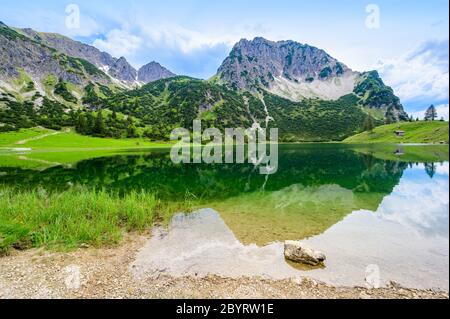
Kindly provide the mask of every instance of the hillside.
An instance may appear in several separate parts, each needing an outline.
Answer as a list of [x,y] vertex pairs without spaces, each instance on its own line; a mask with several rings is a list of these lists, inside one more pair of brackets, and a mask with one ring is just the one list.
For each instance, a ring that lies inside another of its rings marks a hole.
[[50,100],[64,104],[63,109],[67,110],[82,106],[90,106],[93,93],[100,96],[110,95],[121,90],[130,89],[143,84],[160,79],[174,76],[174,74],[156,62],[152,62],[137,70],[132,67],[124,57],[116,58],[91,46],[58,34],[37,32],[31,29],[19,29],[10,27],[0,22],[0,109],[2,102],[18,102],[23,103],[30,102],[36,107],[42,107],[44,97]]
[[25,149],[32,148],[33,150],[54,149],[82,149],[86,150],[93,149],[110,149],[164,147],[171,145],[166,143],[155,143],[151,142],[147,139],[139,138],[122,139],[104,138],[85,136],[78,134],[71,129],[67,129],[60,131],[50,130],[42,128],[32,128],[28,129],[22,129],[17,132],[6,132],[0,133],[0,149],[11,149],[16,148],[20,149],[25,148]]
[[139,89],[122,93],[103,101],[102,107],[114,110],[141,119],[147,128],[146,135],[154,140],[167,139],[172,129],[180,126],[191,129],[193,120],[198,118],[203,120],[204,127],[215,127],[220,129],[238,127],[247,128],[258,122],[264,128],[267,120],[270,127],[279,127],[281,141],[323,141],[340,140],[360,130],[366,116],[362,109],[357,106],[357,98],[352,95],[345,96],[335,101],[307,100],[296,102],[275,95],[268,92],[264,92],[257,96],[245,91],[237,91],[222,85],[186,77],[171,78],[148,84]]
[[[373,132],[365,132],[355,135],[344,140],[345,143],[352,143],[356,144],[361,143],[441,143],[443,142],[449,144],[449,122],[433,121],[420,121],[418,122],[408,122],[385,125],[375,128]],[[403,131],[405,132],[403,137],[396,136],[395,131]]]

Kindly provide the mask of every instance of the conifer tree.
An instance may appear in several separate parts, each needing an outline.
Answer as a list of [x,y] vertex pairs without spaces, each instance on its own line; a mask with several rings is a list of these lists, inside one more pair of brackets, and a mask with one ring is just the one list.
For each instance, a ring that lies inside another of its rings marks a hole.
[[425,120],[428,121],[433,121],[438,117],[436,109],[434,105],[431,105],[427,110],[425,114]]

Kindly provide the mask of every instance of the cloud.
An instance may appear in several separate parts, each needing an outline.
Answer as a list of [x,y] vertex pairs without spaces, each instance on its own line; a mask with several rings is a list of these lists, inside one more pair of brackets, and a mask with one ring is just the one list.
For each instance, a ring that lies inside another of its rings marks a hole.
[[64,22],[64,29],[60,32],[67,36],[72,37],[89,37],[98,34],[102,31],[102,27],[93,19],[86,15],[80,13],[79,21],[79,25],[75,27],[72,26],[66,21],[67,17],[65,17]]
[[[436,107],[438,118],[439,120],[442,116],[444,119],[444,120],[449,121],[449,104],[442,104],[444,105],[440,105],[436,106]],[[425,109],[418,111],[414,112],[410,112],[410,114],[415,120],[415,118],[424,119],[424,114],[425,116],[426,109]]]
[[449,171],[450,171],[449,166],[449,162],[445,162],[441,164],[437,164],[436,169],[436,173],[441,175],[445,175],[448,176],[450,174]]
[[380,73],[387,84],[393,87],[397,95],[404,101],[449,100],[449,39],[441,41],[433,40],[428,41],[411,51],[396,59],[379,62],[376,68]]
[[146,45],[150,47],[156,47],[163,46],[171,50],[181,51],[181,53],[186,54],[199,50],[210,49],[219,46],[232,46],[235,42],[235,37],[226,35],[220,36],[209,35],[206,33],[200,32],[175,25],[162,25],[157,27],[151,26],[151,27],[143,25],[145,26],[141,26],[142,35],[146,40]]
[[236,28],[230,27],[227,31],[211,28],[201,31],[172,23],[168,24],[163,22],[159,24],[150,23],[137,17],[133,24],[121,23],[113,30],[104,36],[93,41],[94,46],[115,56],[125,56],[132,64],[137,66],[145,64],[152,60],[156,60],[178,74],[185,74],[200,78],[208,78],[213,75],[230,51],[233,45],[243,37],[250,38],[258,35],[263,30],[270,32],[261,25],[247,25],[242,28]]
[[[418,179],[411,178],[402,180],[398,186],[394,189],[393,193],[384,199],[377,211],[377,216],[382,219],[399,223],[414,230],[419,234],[429,237],[436,236],[443,236],[448,238],[449,221],[449,214],[448,210],[449,200],[448,194],[449,190],[448,179],[448,167],[438,165],[440,177],[435,177],[432,181],[423,171]],[[424,165],[419,167],[424,169]],[[419,174],[415,173],[416,177]]]
[[94,41],[93,45],[99,49],[107,52],[116,57],[131,55],[135,53],[141,46],[143,41],[139,36],[133,35],[126,31],[118,29],[114,29],[106,34],[105,39],[98,39]]

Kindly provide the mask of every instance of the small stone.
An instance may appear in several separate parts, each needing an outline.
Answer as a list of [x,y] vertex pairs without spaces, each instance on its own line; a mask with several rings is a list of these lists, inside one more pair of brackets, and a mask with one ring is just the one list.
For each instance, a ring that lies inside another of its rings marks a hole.
[[284,247],[284,254],[286,259],[291,261],[310,265],[317,266],[321,264],[326,260],[326,256],[321,252],[310,248],[298,241],[286,241]]

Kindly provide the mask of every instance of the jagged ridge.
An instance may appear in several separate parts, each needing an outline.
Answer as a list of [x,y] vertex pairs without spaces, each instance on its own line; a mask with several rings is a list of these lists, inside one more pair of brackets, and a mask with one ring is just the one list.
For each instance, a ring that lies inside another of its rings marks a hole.
[[399,99],[395,96],[393,90],[384,84],[376,71],[364,73],[355,72],[322,50],[315,47],[293,41],[283,41],[275,42],[259,37],[251,41],[243,39],[235,45],[230,53],[218,70],[217,77],[222,82],[230,84],[233,88],[243,90],[258,91],[262,89],[294,101],[299,101],[307,99],[336,100],[348,94],[356,94],[360,99],[358,103],[362,106],[379,110],[391,121],[407,120],[407,115],[404,111]]

